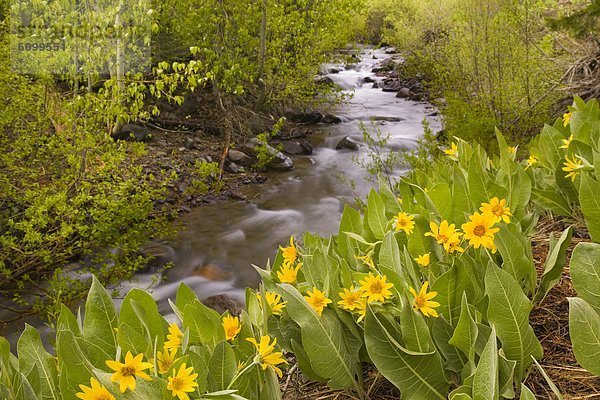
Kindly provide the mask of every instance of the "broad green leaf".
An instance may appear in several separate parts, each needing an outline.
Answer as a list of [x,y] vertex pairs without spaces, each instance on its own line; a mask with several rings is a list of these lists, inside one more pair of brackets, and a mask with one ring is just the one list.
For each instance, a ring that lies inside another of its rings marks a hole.
[[531,390],[522,383],[521,384],[521,389],[520,400],[536,400],[536,399],[535,395],[531,392]]
[[340,223],[337,242],[338,244],[338,249],[340,253],[352,268],[356,266],[356,261],[355,256],[360,255],[361,251],[357,243],[353,240],[349,240],[347,235],[343,232],[351,232],[360,236],[362,235],[362,218],[359,212],[345,204]]
[[427,194],[434,204],[435,204],[436,210],[440,217],[447,220],[451,220],[452,216],[452,197],[450,188],[447,183],[441,182],[434,185],[427,193]]
[[596,310],[584,300],[576,297],[574,298],[569,298],[569,328],[571,340],[573,344],[573,351],[579,364],[584,368],[595,375],[600,376],[600,316]]
[[514,383],[514,370],[516,366],[516,362],[513,360],[507,360],[502,349],[500,348],[498,362],[499,360],[499,380],[500,396],[506,398],[515,398]]
[[461,302],[460,316],[453,334],[449,342],[452,345],[458,348],[466,355],[473,366],[475,362],[475,345],[477,340],[478,332],[477,324],[474,317],[471,314],[466,295],[463,291]]
[[70,330],[60,329],[57,333],[56,349],[59,362],[59,384],[60,390],[63,400],[80,400],[74,395],[80,391],[79,384],[88,384],[90,381],[90,377],[94,375],[92,366],[82,352],[75,336]]
[[[140,328],[140,324],[131,325],[136,322],[125,319],[121,323],[117,331],[117,341],[122,350],[122,354],[126,354],[129,350],[133,355],[141,353],[150,354],[153,350],[153,343],[149,341],[149,339],[143,328]],[[161,348],[162,346],[157,348]]]
[[437,347],[445,360],[444,367],[447,370],[452,371],[459,375],[463,369],[465,364],[468,360],[459,348],[449,343],[454,333],[454,328],[447,322],[443,316],[434,319],[432,323],[432,337]]
[[559,131],[553,127],[545,124],[542,131],[538,137],[539,138],[533,145],[531,149],[532,154],[536,155],[543,166],[553,171],[556,165],[558,165],[562,157],[562,152],[560,148],[564,135]]
[[468,180],[469,194],[472,206],[475,209],[479,209],[481,203],[488,202],[494,197],[505,198],[506,196],[506,189],[501,187],[491,180],[483,168],[477,153],[474,153],[469,166],[468,173]]
[[578,200],[578,195],[575,184],[579,179],[577,177],[575,183],[569,178],[566,177],[567,172],[566,172],[561,169],[564,167],[563,162],[564,158],[556,167],[555,172],[555,185],[564,196],[569,203],[576,203]]
[[369,194],[367,203],[368,213],[367,218],[368,225],[375,238],[378,240],[382,240],[386,232],[387,219],[385,213],[385,205],[383,201],[377,192],[373,188]]
[[157,338],[157,348],[162,348],[164,340],[164,334],[166,323],[160,314],[157,307],[156,302],[150,294],[144,291],[137,289],[132,289],[126,296],[121,307],[118,320],[122,322],[125,321],[132,327],[140,332],[144,332],[148,341],[152,346]]
[[568,216],[572,216],[572,211],[567,200],[565,198],[559,191],[553,190],[542,190],[534,187],[532,190],[532,201],[537,204],[540,208],[549,210],[550,211],[557,215]]
[[600,312],[600,244],[592,243],[580,243],[574,248],[570,262],[570,272],[574,287],[578,295],[589,304],[598,312]]
[[408,302],[405,302],[402,308],[400,318],[401,323],[400,324],[403,342],[406,348],[412,351],[425,354],[429,354],[434,352],[435,348],[429,332],[429,329],[421,314],[416,312]]
[[572,225],[561,234],[560,238],[555,239],[553,234],[550,237],[550,244],[548,254],[545,263],[544,271],[533,302],[541,302],[556,283],[561,279],[562,273],[566,260],[566,253],[567,249],[570,244],[573,230]]
[[465,213],[471,210],[471,204],[468,193],[468,189],[466,179],[461,169],[456,164],[453,168],[453,178],[451,187],[452,197],[452,221],[459,226],[466,221]]
[[22,372],[17,371],[14,375],[12,384],[13,388],[14,398],[16,400],[38,400],[39,398],[36,393],[36,392],[28,380]]
[[272,369],[268,368],[267,370],[259,370],[259,376],[261,376],[259,397],[258,400],[281,400],[281,390],[278,378],[276,374]]
[[486,286],[486,293],[489,299],[488,314],[488,321],[495,326],[507,359],[516,361],[516,379],[520,380],[524,378],[526,369],[531,363],[530,355],[538,359],[542,357],[542,348],[529,323],[529,314],[532,308],[532,304],[522,291],[519,285],[510,274],[501,269],[491,266],[487,268],[485,280]]
[[46,399],[59,399],[60,395],[58,392],[58,373],[56,359],[49,354],[45,349],[42,343],[39,332],[31,326],[26,324],[25,328],[17,343],[17,347],[19,358],[19,370],[27,375],[33,369],[37,369],[40,380],[39,398],[43,400]]
[[198,386],[197,390],[204,393],[208,388],[208,381],[209,367],[210,353],[207,347],[203,346],[191,346],[188,354],[191,364],[194,368],[194,372],[199,374],[196,380]]
[[[161,378],[153,376],[151,381],[147,381],[142,379],[136,379],[136,387],[135,391],[128,390],[122,394],[115,383],[111,382],[112,373],[107,373],[99,370],[95,370],[95,375],[100,383],[104,386],[119,400],[138,400],[161,399],[172,398],[171,392],[166,389],[167,382]],[[85,385],[90,386],[89,378]]]
[[579,201],[586,223],[590,236],[594,242],[600,242],[600,183],[590,177],[585,173],[581,173],[581,181],[579,191]]
[[193,303],[194,300],[198,300],[196,293],[188,286],[182,282],[179,286],[176,295],[175,303],[177,307],[180,311],[183,311],[186,305]]
[[184,330],[189,328],[190,336],[190,344],[199,344],[201,343],[213,346],[225,339],[225,334],[222,325],[220,315],[215,311],[207,307],[198,300],[194,300],[192,303],[188,304],[184,307],[182,323]]
[[292,319],[301,327],[302,341],[302,346],[305,350],[311,365],[316,374],[328,380],[328,385],[332,388],[352,388],[357,386],[355,379],[358,369],[358,353],[351,351],[345,339],[342,325],[332,311],[326,309],[321,316],[317,315],[295,287],[287,284],[279,285],[282,290],[284,298],[287,302],[286,309]]
[[209,386],[211,391],[217,391],[227,389],[228,386],[237,372],[237,366],[235,354],[229,343],[225,341],[222,341],[217,344],[209,361],[209,373],[208,377],[209,381]]
[[531,247],[531,243],[520,230],[520,226],[513,223],[509,224],[501,224],[499,233],[497,233],[494,241],[503,259],[502,269],[506,271],[520,284],[525,281],[527,285],[520,285],[527,288],[529,293],[534,291],[536,280],[536,271],[533,262]]
[[394,234],[390,231],[386,235],[383,240],[379,253],[378,261],[379,261],[378,265],[381,270],[387,277],[389,282],[394,284],[393,290],[397,293],[404,293],[408,292],[408,288],[407,283],[410,283],[412,280],[403,266],[401,260],[400,250]]
[[498,353],[496,334],[493,327],[487,343],[477,365],[474,376],[473,383],[473,400],[495,400],[499,399],[499,376]]
[[400,210],[400,208],[396,197],[390,188],[389,183],[385,181],[385,179],[382,175],[378,175],[378,182],[379,192],[382,199],[384,202],[387,215],[392,215],[397,214]]
[[[458,320],[460,315],[461,301],[464,292],[468,289],[466,275],[464,275],[464,271],[455,264],[450,269],[435,280],[431,287],[431,291],[436,291],[438,294],[434,300],[440,303],[440,307],[436,311],[445,317],[450,324],[454,325]],[[414,289],[418,291],[419,287]]]
[[323,382],[327,379],[322,378],[313,370],[309,360],[308,356],[305,351],[299,343],[292,339],[292,350],[296,358],[300,371],[308,378],[314,381]]
[[85,346],[86,355],[93,365],[100,368],[104,367],[104,360],[115,358],[117,345],[115,334],[118,327],[118,321],[113,300],[108,292],[94,276],[91,287],[89,291],[85,306],[85,313],[83,327],[83,336],[89,345]]
[[438,354],[420,355],[410,354],[399,343],[399,328],[392,325],[382,317],[375,315],[369,306],[365,322],[365,341],[367,350],[371,359],[379,372],[393,384],[401,390],[402,398],[408,400],[445,399],[448,391],[449,385],[446,379],[440,358]]
[[81,336],[81,330],[76,317],[66,305],[61,304],[61,310],[56,325],[58,329],[61,329],[61,326],[72,331],[77,337]]

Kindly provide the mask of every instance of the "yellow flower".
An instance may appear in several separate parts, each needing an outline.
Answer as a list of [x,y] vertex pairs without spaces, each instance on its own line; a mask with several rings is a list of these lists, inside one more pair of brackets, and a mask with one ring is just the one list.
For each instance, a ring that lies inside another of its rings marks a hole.
[[358,290],[353,286],[349,289],[343,287],[343,292],[340,292],[339,295],[342,300],[339,300],[337,304],[343,308],[347,310],[352,311],[360,306],[362,299],[362,291]]
[[363,293],[363,297],[367,297],[367,302],[371,303],[376,301],[385,302],[386,299],[392,296],[392,293],[389,289],[395,285],[386,282],[387,278],[386,276],[374,275],[370,273],[364,280],[358,281],[361,285],[361,289]]
[[395,219],[395,228],[396,232],[402,230],[408,235],[412,233],[415,225],[414,221],[414,217],[404,212],[399,212]]
[[366,298],[362,298],[357,307],[357,312],[358,310],[359,317],[356,322],[360,322],[365,318],[366,314],[367,300]]
[[510,155],[512,158],[513,160],[515,157],[517,152],[518,146],[516,146],[510,147],[509,145],[508,150],[508,151]]
[[565,179],[570,177],[573,182],[580,170],[584,168],[582,161],[574,156],[571,160],[567,155],[565,158],[567,160],[563,163],[564,167],[561,169],[569,174],[565,175]]
[[291,266],[295,263],[298,256],[298,252],[296,247],[294,243],[294,238],[295,237],[291,236],[289,241],[290,245],[284,248],[280,246],[280,250],[282,251],[283,259],[284,259],[283,263]]
[[91,387],[88,387],[82,384],[78,385],[82,392],[77,392],[75,396],[83,400],[115,400],[115,397],[103,386],[93,377],[90,378]]
[[431,236],[436,240],[438,244],[442,244],[447,251],[453,244],[455,245],[460,242],[460,237],[462,233],[456,230],[454,224],[449,224],[447,220],[443,220],[439,226],[434,222],[430,222],[430,232],[425,233],[425,236]]
[[512,214],[509,207],[505,207],[506,205],[506,199],[499,200],[498,197],[495,197],[490,200],[490,203],[482,203],[480,209],[483,213],[487,213],[492,214],[497,217],[497,222],[503,221],[507,223],[511,222],[509,217],[513,215]]
[[355,256],[355,258],[362,261],[369,266],[374,269],[375,267],[374,263],[372,259],[369,255],[364,255],[366,256]]
[[313,291],[308,291],[308,296],[303,296],[311,306],[317,313],[320,316],[327,305],[333,301],[324,296],[323,292],[319,290],[315,287],[313,287]]
[[258,352],[257,357],[255,361],[261,364],[263,370],[265,370],[269,367],[273,369],[281,379],[282,375],[282,371],[277,367],[278,364],[285,363],[287,364],[287,361],[282,357],[282,353],[274,351],[277,340],[275,337],[270,345],[270,336],[262,336],[259,343],[253,338],[247,338],[246,340],[254,344]]
[[123,393],[128,389],[134,391],[136,386],[136,376],[151,382],[151,378],[145,373],[143,371],[147,369],[152,368],[152,364],[146,362],[142,362],[143,354],[138,354],[134,358],[129,350],[125,357],[125,363],[120,363],[119,361],[111,360],[106,360],[106,365],[112,370],[116,371],[111,377],[111,382],[119,382],[121,394]]
[[563,149],[568,149],[569,146],[574,137],[573,134],[571,134],[568,139],[562,139],[562,141],[563,145],[559,147]]
[[424,254],[419,256],[415,259],[418,265],[422,267],[426,267],[429,266],[430,262],[430,252]]
[[174,369],[173,375],[168,377],[167,389],[172,391],[172,397],[176,396],[181,400],[189,400],[188,392],[194,392],[194,391],[198,384],[195,380],[198,376],[198,374],[193,372],[193,367],[186,368],[186,364],[184,362],[177,372]]
[[444,150],[444,153],[450,157],[451,159],[456,160],[458,159],[458,148],[457,144],[453,142],[451,145],[451,148]]
[[413,306],[415,310],[420,310],[425,316],[429,316],[438,317],[438,313],[433,309],[440,306],[440,303],[430,300],[437,295],[437,292],[426,293],[429,282],[425,282],[422,287],[418,294],[416,292],[414,288],[410,287],[409,289],[411,293],[414,297],[414,302]]
[[460,241],[461,240],[458,239],[444,243],[443,247],[447,253],[451,254],[456,251],[457,251],[463,254],[464,250],[460,245]]
[[563,125],[565,128],[568,124],[569,125],[572,115],[572,113],[570,112],[563,114]]
[[[275,293],[266,291],[265,293],[265,297],[269,306],[270,306],[272,314],[277,315],[281,315],[284,307],[288,303],[281,300],[281,296]],[[260,293],[256,293],[258,301],[262,306],[262,297]]]
[[163,374],[167,373],[169,369],[175,360],[175,356],[177,352],[177,348],[169,349],[171,350],[165,348],[162,352],[160,351],[157,352],[157,362],[159,373]]
[[180,346],[182,342],[183,334],[179,327],[176,323],[171,323],[168,328],[169,334],[167,334],[167,343],[166,341],[163,348],[168,349],[176,348]]
[[222,323],[226,336],[226,340],[232,340],[238,335],[241,330],[241,325],[238,317],[228,316],[224,316]]
[[535,155],[530,155],[528,159],[526,161],[527,165],[525,169],[529,168],[530,167],[539,162],[539,161]]
[[296,267],[294,267],[290,264],[286,264],[284,263],[279,271],[277,271],[277,275],[281,283],[287,283],[292,284],[296,282],[297,278],[297,274],[303,263],[298,263]]
[[464,230],[464,238],[469,240],[469,244],[476,248],[482,246],[489,249],[494,249],[493,239],[494,241],[494,234],[498,232],[500,228],[491,228],[496,223],[497,219],[495,215],[488,213],[482,213],[482,214],[475,212],[473,215],[469,216],[470,221],[462,225],[462,229]]

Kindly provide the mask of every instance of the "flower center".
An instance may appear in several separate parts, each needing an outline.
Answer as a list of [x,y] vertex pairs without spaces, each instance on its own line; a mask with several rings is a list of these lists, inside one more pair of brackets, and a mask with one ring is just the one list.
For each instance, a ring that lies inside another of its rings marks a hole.
[[182,379],[178,377],[174,377],[171,381],[171,385],[173,390],[176,391],[182,390],[184,383]]
[[371,284],[370,291],[375,294],[379,294],[382,292],[383,288],[381,284],[381,282],[377,281],[378,282],[374,282]]
[[234,337],[237,333],[237,327],[233,326],[231,327],[229,327],[227,331],[227,336],[230,337]]
[[111,397],[113,397],[109,394],[101,394],[100,396],[95,399],[98,400],[111,400]]
[[437,240],[439,241],[446,242],[448,241],[448,237],[446,235],[440,234],[437,236]]
[[504,210],[502,206],[498,205],[497,205],[492,208],[492,213],[496,215],[497,216],[501,216],[504,214]]
[[424,297],[418,296],[417,296],[415,300],[415,304],[417,308],[421,308],[425,306],[427,301]]
[[473,231],[474,235],[479,236],[484,236],[486,232],[486,228],[485,227],[481,225],[478,225],[474,227]]
[[129,376],[134,376],[136,372],[136,369],[132,367],[128,366],[126,366],[121,369],[121,373],[124,377]]

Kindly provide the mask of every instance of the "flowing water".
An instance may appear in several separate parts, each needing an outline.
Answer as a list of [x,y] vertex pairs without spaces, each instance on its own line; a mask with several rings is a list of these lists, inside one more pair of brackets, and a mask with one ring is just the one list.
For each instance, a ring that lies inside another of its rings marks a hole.
[[[334,125],[316,125],[311,127],[315,132],[311,139],[316,146],[313,155],[294,157],[295,168],[290,172],[270,174],[267,183],[245,194],[252,200],[201,206],[183,217],[184,229],[169,242],[169,248],[175,267],[168,272],[167,282],[154,287],[153,292],[162,312],[169,312],[167,298],[174,298],[179,282],[184,282],[195,290],[201,299],[212,295],[224,293],[243,303],[243,287],[256,287],[259,279],[251,264],[264,267],[268,259],[273,258],[279,245],[286,245],[290,235],[300,235],[306,231],[326,235],[336,234],[344,203],[352,200],[354,194],[364,196],[373,185],[366,180],[367,174],[353,161],[353,157],[365,157],[366,151],[359,123],[365,123],[370,130],[377,128],[390,136],[387,147],[396,150],[413,148],[423,132],[422,121],[432,110],[431,105],[396,98],[396,93],[374,88],[372,83],[362,83],[365,77],[381,80],[370,70],[384,59],[392,57],[383,50],[365,49],[359,53],[359,62],[345,70],[344,65],[328,65],[323,68],[341,70],[328,75],[334,82],[353,96],[350,101],[332,111],[344,121]],[[232,272],[230,279],[215,281],[193,273],[206,264],[223,266]],[[335,150],[336,144],[346,136],[359,144],[359,151]],[[355,194],[339,181],[340,174],[356,183]],[[139,275],[136,286],[144,287],[152,278],[148,275]],[[440,124],[433,118],[428,118],[434,131]]]

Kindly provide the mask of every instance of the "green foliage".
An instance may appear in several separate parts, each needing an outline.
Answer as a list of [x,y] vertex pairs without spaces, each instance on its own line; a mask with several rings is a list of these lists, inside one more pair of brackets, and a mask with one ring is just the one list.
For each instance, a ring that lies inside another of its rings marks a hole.
[[219,178],[219,164],[215,162],[196,161],[192,170],[193,176],[190,185],[186,190],[186,194],[191,195],[203,195],[207,193],[211,190],[218,192],[222,189],[223,182]]
[[[256,157],[257,161],[253,164],[255,169],[260,170],[268,166],[275,157],[273,152],[273,148],[269,145],[269,141],[274,137],[279,134],[285,122],[285,117],[281,117],[274,125],[271,132],[262,132],[256,136],[257,144],[255,147]],[[282,147],[279,145],[276,150],[280,151]]]

